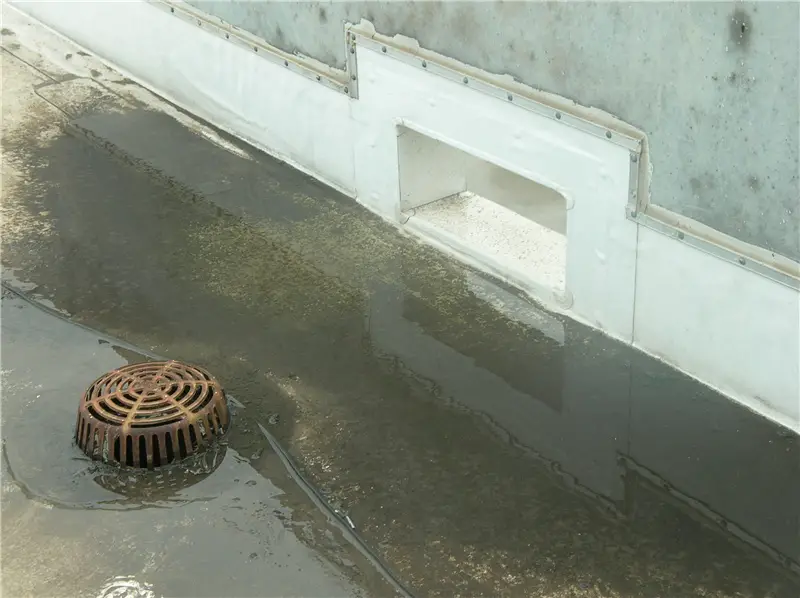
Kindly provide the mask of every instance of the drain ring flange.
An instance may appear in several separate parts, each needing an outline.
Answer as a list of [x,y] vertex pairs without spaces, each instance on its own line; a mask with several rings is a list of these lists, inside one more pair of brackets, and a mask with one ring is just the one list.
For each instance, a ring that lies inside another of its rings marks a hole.
[[102,376],[90,385],[81,401],[76,425],[75,440],[84,453],[92,459],[145,468],[157,467],[186,457],[196,452],[227,430],[230,418],[225,394],[220,384],[204,369],[175,361],[134,363],[112,371]]

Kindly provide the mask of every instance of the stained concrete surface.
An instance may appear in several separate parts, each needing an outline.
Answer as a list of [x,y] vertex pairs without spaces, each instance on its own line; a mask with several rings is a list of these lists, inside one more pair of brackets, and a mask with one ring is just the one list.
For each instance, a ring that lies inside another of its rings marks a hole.
[[[502,287],[401,235],[351,202],[282,164],[249,150],[249,159],[211,143],[161,114],[146,110],[108,111],[91,102],[70,118],[34,102],[23,115],[4,115],[3,155],[18,177],[3,189],[3,268],[72,318],[140,346],[209,367],[243,403],[254,421],[278,420],[274,432],[328,498],[347,512],[361,533],[416,594],[432,596],[771,597],[800,595],[800,466],[798,438],[663,365],[578,324],[547,313]],[[233,436],[228,449],[247,456],[253,447]]]
[[2,421],[3,434],[2,487],[2,591],[5,596],[45,596],[154,598],[158,596],[362,596],[394,592],[295,483],[256,425],[241,410],[233,416],[237,425],[230,441],[248,452],[241,455],[225,441],[184,463],[152,473],[106,466],[86,459],[71,440],[78,400],[88,383],[111,368],[148,359],[42,311],[4,290],[2,301]]

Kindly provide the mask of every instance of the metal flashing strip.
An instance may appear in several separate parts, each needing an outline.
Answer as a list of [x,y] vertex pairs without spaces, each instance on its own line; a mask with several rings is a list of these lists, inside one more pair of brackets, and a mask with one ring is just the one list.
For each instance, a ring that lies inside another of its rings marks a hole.
[[635,217],[640,210],[640,207],[647,198],[640,198],[639,192],[640,182],[642,175],[643,161],[641,158],[641,153],[632,151],[630,154],[629,177],[629,191],[627,209],[629,215]]
[[352,26],[348,26],[347,30],[351,37],[350,42],[391,57],[408,65],[469,87],[475,90],[508,102],[512,102],[522,108],[623,147],[638,154],[642,148],[642,140],[620,132],[533,99],[525,95],[496,83],[491,83],[464,70],[438,62],[433,56],[422,56],[408,49],[401,47],[389,40],[380,41]]
[[346,73],[349,78],[349,94],[351,98],[358,99],[358,69],[357,64],[356,39],[354,34],[350,32],[351,25],[345,22],[345,45],[346,67]]
[[[692,230],[692,223],[708,228],[690,219],[682,217],[657,206],[650,205],[643,210],[636,211],[628,210],[628,218],[636,223],[686,244],[715,257],[760,275],[795,290],[800,290],[800,264],[759,247],[750,246],[739,240],[711,228],[706,235]],[[683,227],[670,222],[663,216],[667,214],[686,222]],[[730,246],[742,245],[740,250]]]
[[158,9],[219,37],[233,44],[246,49],[273,63],[338,92],[351,94],[347,79],[349,74],[338,72],[332,73],[321,66],[317,66],[305,59],[283,51],[269,44],[264,40],[256,36],[180,1],[172,0],[148,0],[149,4]]

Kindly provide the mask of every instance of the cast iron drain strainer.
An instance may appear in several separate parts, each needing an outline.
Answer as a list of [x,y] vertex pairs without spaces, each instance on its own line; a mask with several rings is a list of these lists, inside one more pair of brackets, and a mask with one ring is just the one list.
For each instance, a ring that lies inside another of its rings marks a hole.
[[157,467],[188,456],[224,433],[229,423],[229,414],[224,391],[216,380],[203,369],[174,361],[132,364],[112,371],[101,377],[90,386],[82,398],[78,414],[75,437],[79,446],[89,458],[144,468]]

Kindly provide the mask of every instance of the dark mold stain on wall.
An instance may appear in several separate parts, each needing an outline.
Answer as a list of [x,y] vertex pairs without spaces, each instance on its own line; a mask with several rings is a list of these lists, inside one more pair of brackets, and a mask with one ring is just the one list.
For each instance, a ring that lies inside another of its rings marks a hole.
[[711,173],[704,173],[698,176],[691,177],[689,181],[691,190],[694,196],[700,199],[706,191],[715,190],[716,184],[714,177]]
[[749,49],[752,31],[752,22],[748,13],[741,9],[736,9],[731,15],[729,25],[729,34],[730,40],[735,47],[745,50]]

